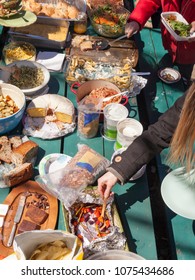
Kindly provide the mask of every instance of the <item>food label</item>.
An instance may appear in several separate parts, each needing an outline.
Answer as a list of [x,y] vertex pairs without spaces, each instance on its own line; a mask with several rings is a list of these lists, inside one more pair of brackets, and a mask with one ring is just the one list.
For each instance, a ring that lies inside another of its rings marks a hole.
[[87,170],[92,173],[95,167],[98,165],[101,160],[101,158],[93,153],[89,151],[87,151],[81,158],[77,163],[76,165]]
[[92,121],[97,119],[98,117],[99,119],[99,114],[95,113],[91,113],[87,114],[85,112],[84,117],[84,126],[85,126],[92,122]]

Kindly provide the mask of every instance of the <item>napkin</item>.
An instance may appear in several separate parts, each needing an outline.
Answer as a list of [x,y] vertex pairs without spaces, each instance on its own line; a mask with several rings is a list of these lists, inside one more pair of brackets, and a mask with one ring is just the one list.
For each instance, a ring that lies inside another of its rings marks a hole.
[[37,57],[36,61],[41,64],[45,66],[48,70],[55,71],[61,71],[65,57],[65,54],[61,53],[55,52],[40,51],[37,56]]

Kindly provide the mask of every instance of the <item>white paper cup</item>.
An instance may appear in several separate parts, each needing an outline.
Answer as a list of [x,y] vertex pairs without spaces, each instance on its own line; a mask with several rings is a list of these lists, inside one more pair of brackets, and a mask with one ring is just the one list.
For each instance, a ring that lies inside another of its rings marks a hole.
[[117,140],[114,146],[114,149],[117,150],[121,148],[127,148],[138,136],[142,134],[143,130],[143,127],[141,123],[135,119],[131,118],[127,118],[117,123]]
[[115,103],[111,103],[106,106],[103,111],[104,113],[104,136],[109,139],[114,140],[116,140],[117,134],[117,123],[122,120],[126,119],[129,113],[127,108],[121,104]]

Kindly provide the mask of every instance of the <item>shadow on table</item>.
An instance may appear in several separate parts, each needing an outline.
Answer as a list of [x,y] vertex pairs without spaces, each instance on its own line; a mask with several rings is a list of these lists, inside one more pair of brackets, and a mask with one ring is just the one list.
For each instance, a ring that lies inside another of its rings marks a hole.
[[142,224],[145,228],[150,226],[150,221],[146,221],[148,220],[144,214],[139,216],[132,215],[131,219],[128,222],[126,215],[127,211],[131,209],[131,205],[132,206],[137,202],[142,202],[149,197],[148,189],[144,187],[142,179],[141,178],[137,180],[136,180],[135,184],[129,188],[128,188],[124,194],[119,195],[115,194],[115,200],[116,206],[118,210],[122,225],[127,239],[127,243],[130,250],[131,251],[136,253],[137,251],[136,240],[132,237],[131,228],[131,221],[133,225],[135,219],[136,219],[136,223],[140,223],[140,230]]

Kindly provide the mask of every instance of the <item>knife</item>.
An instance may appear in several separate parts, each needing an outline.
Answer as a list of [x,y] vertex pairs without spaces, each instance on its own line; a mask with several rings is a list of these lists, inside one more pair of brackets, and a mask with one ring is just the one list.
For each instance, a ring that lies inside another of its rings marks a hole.
[[26,195],[21,195],[18,206],[14,219],[14,223],[11,231],[7,245],[7,247],[11,247],[11,246],[13,242],[14,237],[17,225],[20,221],[23,211],[25,204],[26,199]]

